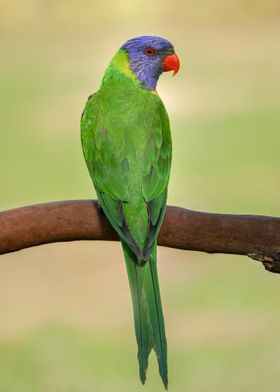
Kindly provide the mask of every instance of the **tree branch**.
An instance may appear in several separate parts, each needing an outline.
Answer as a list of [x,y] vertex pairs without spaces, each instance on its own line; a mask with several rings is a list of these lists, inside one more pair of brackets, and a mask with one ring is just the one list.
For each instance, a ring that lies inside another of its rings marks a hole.
[[[268,271],[280,273],[280,218],[248,215],[233,215],[198,212],[176,207],[168,206],[158,240],[159,245],[180,249],[213,253],[225,253],[245,255],[262,262]],[[96,201],[88,200],[81,200],[77,201],[63,201],[36,205],[0,212],[0,254],[7,253],[34,246],[54,242],[82,240],[94,240],[117,241],[118,237],[104,215],[100,210]]]

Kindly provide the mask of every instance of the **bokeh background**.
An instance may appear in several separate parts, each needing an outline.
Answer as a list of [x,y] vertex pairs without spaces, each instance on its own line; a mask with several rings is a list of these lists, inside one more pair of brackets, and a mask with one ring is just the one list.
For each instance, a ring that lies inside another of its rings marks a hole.
[[[80,145],[79,120],[86,98],[98,88],[103,72],[113,54],[124,41],[134,36],[146,34],[164,36],[172,41],[181,59],[181,71],[174,79],[168,74],[161,77],[158,89],[170,115],[173,133],[174,155],[168,203],[193,209],[217,212],[280,215],[279,151],[280,139],[280,4],[278,0],[232,1],[146,1],[32,0],[16,1],[0,0],[0,209],[6,209],[33,203],[67,199],[91,198],[95,196],[83,159]],[[0,391],[8,392],[162,391],[155,358],[151,357],[147,383],[144,390],[139,382],[129,289],[120,246],[116,243],[81,242],[47,245],[0,257]],[[279,389],[280,353],[280,277],[265,272],[260,264],[244,257],[224,255],[210,255],[159,248],[159,272],[169,345],[170,391],[274,391]]]

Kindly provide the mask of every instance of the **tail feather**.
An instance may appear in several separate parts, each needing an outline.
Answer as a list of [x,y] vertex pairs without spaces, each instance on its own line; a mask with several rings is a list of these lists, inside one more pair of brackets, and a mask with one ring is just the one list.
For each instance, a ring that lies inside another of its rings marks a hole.
[[138,258],[125,243],[122,244],[124,252],[129,280],[133,306],[135,331],[138,347],[138,356],[140,379],[144,385],[146,378],[146,373],[148,366],[148,358],[152,348],[155,351],[162,380],[166,389],[168,384],[167,369],[167,345],[165,333],[164,321],[161,304],[156,262],[156,245],[154,245],[151,255],[148,261],[144,261]]

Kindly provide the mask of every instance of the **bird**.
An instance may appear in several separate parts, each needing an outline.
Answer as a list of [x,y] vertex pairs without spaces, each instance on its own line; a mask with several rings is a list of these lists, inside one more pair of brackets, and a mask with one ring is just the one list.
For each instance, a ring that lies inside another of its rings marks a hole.
[[99,206],[120,238],[125,259],[133,307],[135,332],[138,348],[139,375],[141,382],[145,384],[149,353],[154,350],[157,359],[160,375],[165,388],[168,388],[167,344],[157,271],[157,238],[166,211],[167,191],[169,181],[172,155],[172,144],[169,118],[163,102],[156,90],[158,79],[163,72],[173,71],[174,75],[179,71],[180,61],[171,42],[158,36],[141,36],[127,40],[115,54],[105,71],[99,90],[88,98],[81,119],[81,136],[82,148],[87,167],[97,195]]

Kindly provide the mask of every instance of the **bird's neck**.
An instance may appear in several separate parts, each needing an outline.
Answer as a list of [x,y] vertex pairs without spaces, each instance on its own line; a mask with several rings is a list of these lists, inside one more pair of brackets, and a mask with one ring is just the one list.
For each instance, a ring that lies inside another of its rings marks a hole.
[[102,82],[102,86],[109,82],[115,80],[114,81],[122,79],[124,77],[129,79],[133,83],[140,88],[144,88],[153,92],[156,91],[156,86],[159,75],[155,74],[152,72],[148,72],[147,68],[137,66],[130,61],[127,53],[124,49],[120,49],[114,56],[108,66],[105,72]]
[[102,81],[102,86],[112,81],[120,80],[124,77],[130,79],[132,83],[141,87],[141,82],[130,68],[130,66],[127,53],[124,49],[120,49],[114,56],[108,66],[104,74]]

